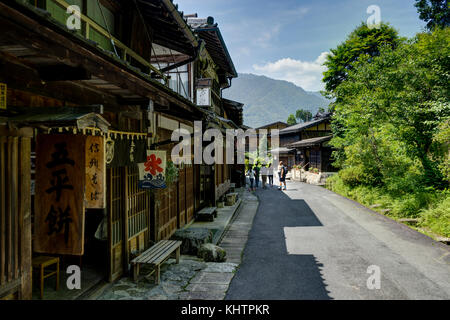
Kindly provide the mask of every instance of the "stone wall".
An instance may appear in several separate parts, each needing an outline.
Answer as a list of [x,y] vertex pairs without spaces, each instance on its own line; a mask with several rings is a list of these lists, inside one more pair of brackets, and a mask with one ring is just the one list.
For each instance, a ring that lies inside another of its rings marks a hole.
[[322,185],[325,184],[327,178],[337,173],[323,172],[315,173],[303,170],[296,169],[292,169],[291,172],[291,179],[294,181],[304,182],[310,184],[318,185]]

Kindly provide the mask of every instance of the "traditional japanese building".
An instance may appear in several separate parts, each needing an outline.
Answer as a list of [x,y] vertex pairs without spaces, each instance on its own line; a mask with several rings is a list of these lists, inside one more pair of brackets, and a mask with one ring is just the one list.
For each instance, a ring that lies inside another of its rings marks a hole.
[[[197,105],[202,108],[208,120],[204,122],[204,129],[216,128],[222,131],[224,138],[226,129],[239,129],[243,124],[243,104],[222,98],[222,91],[230,87],[233,78],[237,77],[238,75],[219,28],[213,17],[203,18],[198,18],[197,14],[188,16],[187,22],[205,45],[200,52],[200,57],[196,63],[196,83],[197,87],[196,96]],[[213,206],[230,188],[231,182],[241,186],[244,172],[243,166],[228,164],[223,160],[223,164],[208,165],[204,164],[200,169],[200,181],[201,189],[199,193],[201,205]],[[224,160],[226,156],[224,139]]]
[[331,160],[332,149],[328,142],[332,139],[331,122],[331,113],[322,114],[318,113],[311,121],[290,126],[280,130],[280,159],[286,162],[290,168],[295,164],[300,165],[306,169],[315,168],[322,172],[331,172],[336,170],[332,166],[332,158]]
[[[0,2],[0,86],[5,108],[0,110],[0,299],[30,299],[32,294],[32,260],[39,256],[55,256],[61,258],[61,268],[74,262],[97,274],[99,279],[113,281],[129,271],[130,261],[157,241],[170,238],[176,230],[193,221],[195,212],[204,206],[213,204],[230,182],[230,168],[226,166],[212,168],[191,164],[174,165],[169,158],[174,144],[171,140],[172,131],[182,128],[193,134],[195,121],[207,120],[206,125],[217,119],[219,127],[240,127],[242,107],[235,103],[222,104],[221,90],[230,85],[229,79],[237,75],[218,29],[212,31],[214,44],[199,30],[193,31],[171,0],[140,0],[134,1],[84,0],[10,0]],[[209,109],[200,103],[198,93],[205,87],[210,89],[212,102]],[[209,86],[204,79],[211,79]]]

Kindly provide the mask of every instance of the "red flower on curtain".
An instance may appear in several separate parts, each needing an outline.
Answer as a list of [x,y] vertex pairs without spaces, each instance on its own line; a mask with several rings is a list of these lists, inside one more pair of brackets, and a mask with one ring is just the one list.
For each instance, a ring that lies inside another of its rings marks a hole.
[[164,169],[159,166],[162,162],[161,158],[158,158],[154,155],[156,154],[151,154],[151,155],[147,157],[147,161],[145,164],[145,170],[146,172],[150,172],[150,174],[154,176],[158,173],[161,173],[163,170]]

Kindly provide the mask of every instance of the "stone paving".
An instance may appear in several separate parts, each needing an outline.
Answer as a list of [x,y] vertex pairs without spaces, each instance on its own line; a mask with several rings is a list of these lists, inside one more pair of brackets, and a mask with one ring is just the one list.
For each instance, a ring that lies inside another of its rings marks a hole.
[[142,265],[139,278],[137,284],[129,278],[122,278],[102,293],[97,299],[102,300],[220,300],[224,299],[230,283],[241,261],[241,256],[247,240],[258,205],[258,199],[252,194],[246,191],[241,194],[242,204],[226,229],[220,245],[227,251],[227,262],[221,263],[206,262],[194,256],[182,255],[178,265],[174,259],[170,259],[161,266],[161,281],[159,285],[155,285],[153,276],[148,276],[151,270]]

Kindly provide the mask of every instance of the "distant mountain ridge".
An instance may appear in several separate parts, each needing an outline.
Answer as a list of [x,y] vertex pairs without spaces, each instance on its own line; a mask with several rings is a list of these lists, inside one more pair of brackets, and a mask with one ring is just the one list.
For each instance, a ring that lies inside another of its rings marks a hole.
[[240,73],[237,79],[233,79],[231,88],[224,90],[223,95],[225,98],[244,103],[244,124],[251,127],[256,128],[271,123],[279,121],[285,122],[290,114],[294,114],[300,108],[311,111],[312,115],[316,114],[320,107],[327,108],[330,101],[321,96],[319,92],[308,92],[292,83],[287,81],[271,79],[265,76],[260,76],[252,74]]

